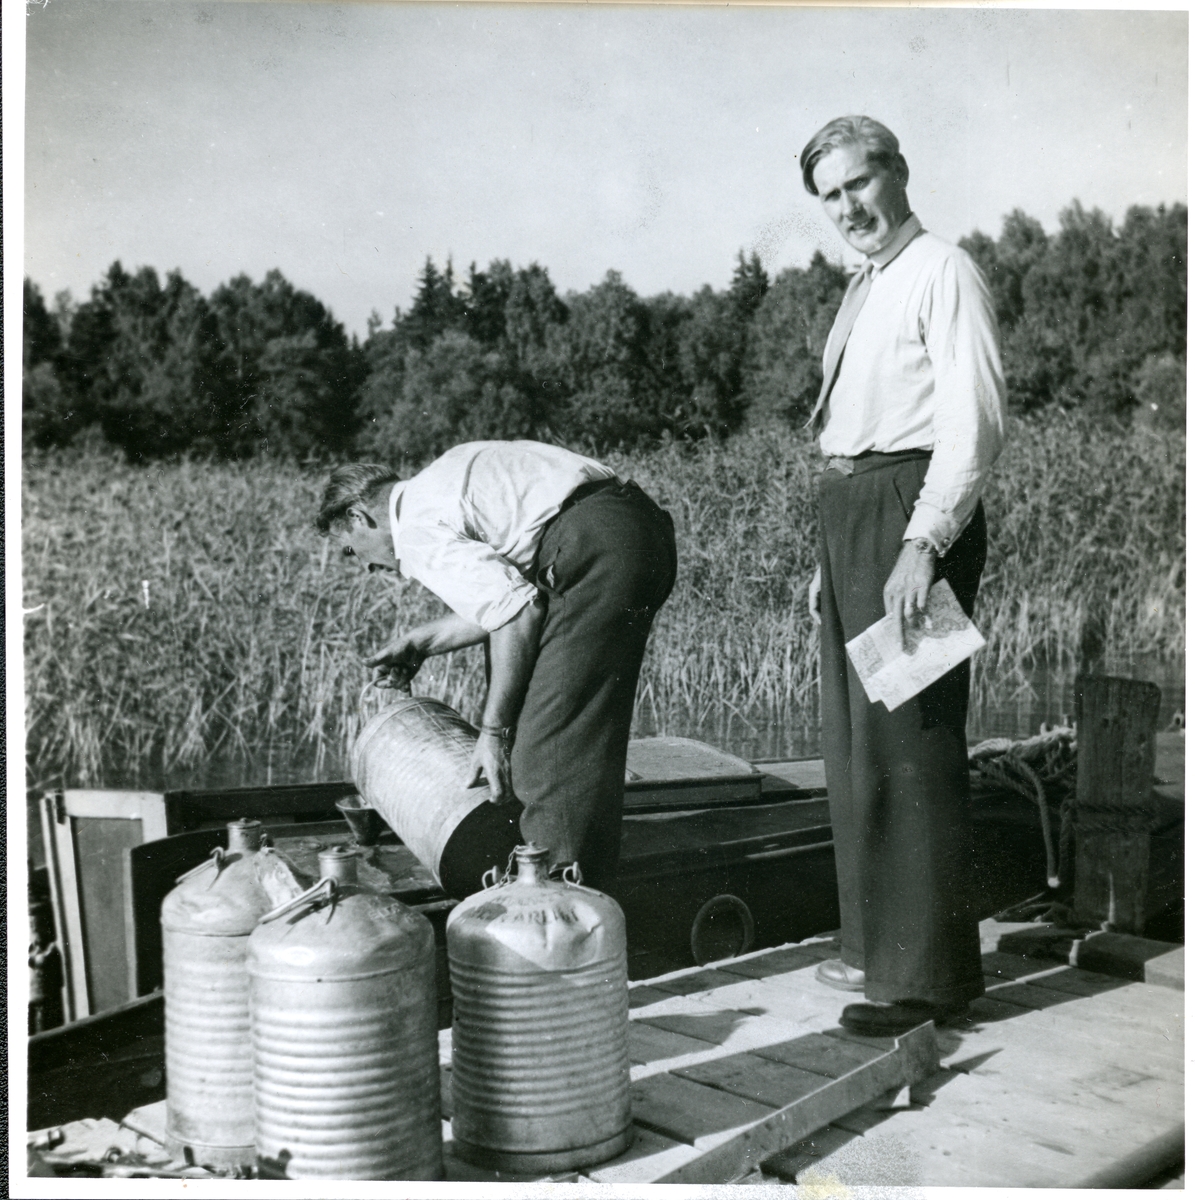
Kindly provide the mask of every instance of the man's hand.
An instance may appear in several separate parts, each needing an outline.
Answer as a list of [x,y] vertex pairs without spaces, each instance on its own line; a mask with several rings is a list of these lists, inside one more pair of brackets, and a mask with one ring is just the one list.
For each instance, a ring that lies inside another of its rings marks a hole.
[[469,779],[466,786],[474,788],[488,782],[490,789],[489,802],[497,804],[516,799],[512,784],[510,759],[511,739],[507,735],[483,731],[477,740],[469,768]]
[[815,625],[820,626],[821,622],[821,585],[822,581],[821,568],[819,563],[808,587],[808,610]]
[[469,786],[477,786],[483,778],[490,784],[490,802],[497,803],[517,799],[512,785],[510,758],[515,724],[538,656],[539,639],[546,613],[545,601],[537,597],[508,622],[490,633],[491,675],[483,715],[482,730],[471,760]]
[[486,630],[465,620],[454,613],[449,613],[444,616],[407,631],[394,639],[364,661],[374,670],[373,684],[380,688],[395,688],[409,692],[411,680],[427,657],[446,653],[484,642],[488,636]]
[[411,681],[427,656],[417,643],[414,634],[414,630],[397,637],[366,659],[366,665],[373,669],[372,682],[377,688],[410,691]]
[[883,593],[886,615],[897,619],[903,646],[907,653],[911,648],[905,633],[925,614],[930,589],[934,581],[936,562],[936,551],[927,538],[916,538],[904,542],[899,557],[885,585]]

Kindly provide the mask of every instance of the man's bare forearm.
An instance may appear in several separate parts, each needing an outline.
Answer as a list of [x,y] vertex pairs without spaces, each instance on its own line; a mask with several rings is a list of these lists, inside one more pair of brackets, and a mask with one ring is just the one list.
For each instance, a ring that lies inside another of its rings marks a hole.
[[416,646],[425,657],[444,654],[484,642],[489,635],[485,629],[468,621],[452,612],[444,616],[408,631],[405,637]]

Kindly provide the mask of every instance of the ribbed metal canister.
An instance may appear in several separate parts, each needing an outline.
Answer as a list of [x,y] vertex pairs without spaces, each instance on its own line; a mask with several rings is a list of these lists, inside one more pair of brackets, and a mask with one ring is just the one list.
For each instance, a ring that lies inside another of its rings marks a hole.
[[170,1150],[197,1163],[226,1168],[251,1166],[254,1161],[252,1075],[246,954],[249,936],[260,917],[273,906],[259,880],[255,859],[261,845],[262,823],[250,819],[228,824],[228,849],[217,848],[203,864],[181,877],[161,906],[166,1037],[167,1137]]
[[492,1169],[519,1172],[567,1170],[603,1161],[625,1151],[632,1140],[628,1036],[628,999],[625,920],[615,900],[580,885],[573,867],[562,883],[548,878],[548,850],[522,845],[516,849],[517,875],[459,903],[447,922],[448,957],[454,1003],[452,1085],[454,1151],[460,1158]]
[[380,814],[421,863],[442,883],[440,865],[445,846],[461,822],[489,799],[489,787],[467,788],[468,770],[478,731],[452,708],[431,698],[406,696],[381,710],[363,727],[351,750],[351,773],[362,799]]
[[443,1176],[433,931],[429,920],[392,898],[357,883],[357,851],[344,846],[320,852],[321,881],[301,896],[266,915],[249,940],[250,1000],[258,1173],[263,1178],[379,1180],[435,1180]]

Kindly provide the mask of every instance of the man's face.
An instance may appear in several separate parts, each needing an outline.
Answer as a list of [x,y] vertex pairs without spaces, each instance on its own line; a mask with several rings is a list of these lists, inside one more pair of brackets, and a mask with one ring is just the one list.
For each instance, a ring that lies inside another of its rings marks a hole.
[[359,562],[370,572],[378,570],[397,571],[397,563],[388,523],[383,526],[376,515],[362,509],[352,508],[347,515],[347,521],[335,530],[335,535],[344,555]]
[[892,240],[909,213],[904,181],[891,170],[868,160],[866,147],[860,144],[849,144],[835,149],[819,160],[812,172],[813,181],[826,213],[849,245],[864,254],[875,254]]

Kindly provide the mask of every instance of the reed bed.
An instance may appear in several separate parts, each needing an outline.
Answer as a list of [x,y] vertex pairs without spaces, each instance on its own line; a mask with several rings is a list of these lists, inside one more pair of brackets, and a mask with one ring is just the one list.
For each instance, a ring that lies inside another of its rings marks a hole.
[[[322,479],[320,472],[269,460],[235,463],[184,462],[138,467],[95,449],[34,456],[25,463],[23,529],[28,772],[30,783],[85,786],[196,767],[216,757],[259,756],[277,747],[310,755],[339,754],[378,702],[360,660],[395,632],[443,611],[417,584],[386,582],[342,561],[309,525]],[[1184,642],[1184,467],[1182,449],[1145,430],[1122,430],[1075,414],[1013,420],[1008,448],[986,493],[992,546],[976,619],[989,641],[974,670],[977,699],[1014,690],[1042,663],[1070,668],[1104,651],[1181,661]],[[804,597],[815,559],[814,477],[820,463],[804,437],[775,428],[744,433],[724,443],[679,444],[609,459],[674,513],[680,553],[679,584],[657,619],[640,683],[639,721],[658,732],[690,733],[729,714],[802,724],[816,718],[817,642]],[[483,690],[482,654],[476,649],[429,661],[419,676],[419,688],[476,717]]]

